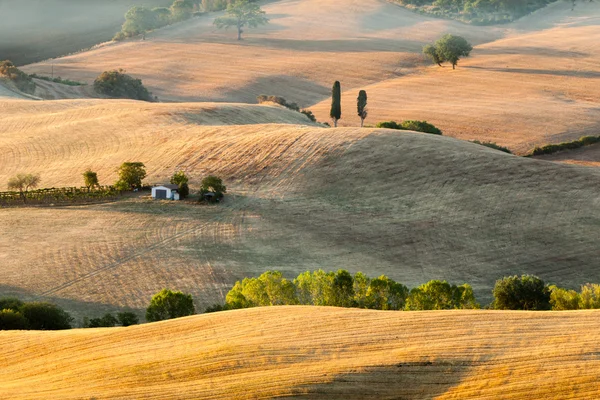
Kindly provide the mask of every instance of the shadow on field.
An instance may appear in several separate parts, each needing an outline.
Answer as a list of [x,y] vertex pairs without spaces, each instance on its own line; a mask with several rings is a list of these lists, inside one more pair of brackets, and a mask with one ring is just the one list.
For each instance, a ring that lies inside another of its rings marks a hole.
[[365,370],[339,375],[330,382],[323,384],[316,384],[301,386],[294,389],[293,394],[294,398],[320,399],[430,399],[443,394],[450,388],[459,384],[473,366],[469,361],[442,361],[408,362],[385,366],[370,367]]
[[19,287],[4,285],[0,284],[0,298],[7,297],[14,297],[26,302],[31,302],[35,301],[52,303],[57,305],[67,311],[74,319],[72,326],[75,328],[80,327],[84,316],[91,318],[100,317],[106,313],[114,313],[124,311],[131,311],[135,313],[139,316],[143,316],[145,310],[124,308],[109,304],[97,302],[87,302],[53,296],[41,296],[37,294]]
[[469,66],[465,66],[462,68],[478,69],[496,72],[515,73],[525,74],[540,75],[548,75],[568,77],[593,78],[600,78],[600,72],[594,71],[559,70],[532,69],[524,68],[493,68],[489,67]]
[[504,47],[498,48],[477,48],[476,51],[477,55],[510,55],[514,54],[523,55],[541,56],[557,58],[573,58],[590,56],[590,54],[577,51],[568,51],[544,47],[526,46],[528,47],[518,47],[513,49]]

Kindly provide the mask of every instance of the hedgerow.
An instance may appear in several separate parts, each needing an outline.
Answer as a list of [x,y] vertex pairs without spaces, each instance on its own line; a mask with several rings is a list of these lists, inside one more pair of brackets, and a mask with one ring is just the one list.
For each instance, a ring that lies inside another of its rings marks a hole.
[[400,123],[393,121],[389,121],[377,123],[376,127],[379,128],[395,129],[402,130],[408,130],[439,135],[442,135],[442,131],[433,125],[425,121],[407,120]]
[[557,144],[551,144],[540,147],[536,147],[526,156],[535,156],[551,154],[562,151],[568,150],[572,150],[591,145],[595,144],[600,143],[600,136],[584,136],[577,140],[570,142],[565,142]]

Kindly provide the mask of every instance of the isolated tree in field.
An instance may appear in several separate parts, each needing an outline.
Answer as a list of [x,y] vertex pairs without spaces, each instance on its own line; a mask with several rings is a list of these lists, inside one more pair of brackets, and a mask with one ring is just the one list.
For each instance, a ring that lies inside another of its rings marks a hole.
[[92,171],[89,169],[83,173],[84,183],[86,187],[87,187],[89,191],[91,188],[99,186],[99,182],[98,180],[97,173]]
[[516,276],[506,277],[497,281],[493,290],[494,300],[492,305],[494,309],[507,310],[548,310],[551,308],[550,299],[550,290],[540,278],[530,275],[524,275],[520,277]]
[[223,28],[236,27],[238,34],[238,40],[242,40],[243,27],[248,26],[254,28],[260,25],[268,24],[269,20],[265,15],[266,14],[257,4],[251,3],[247,0],[236,0],[229,4],[226,11],[226,15],[215,19],[214,24],[219,29]]
[[473,49],[472,45],[463,37],[447,34],[440,39],[433,45],[428,45],[424,47],[423,52],[431,58],[436,64],[440,65],[444,62],[450,62],[454,69],[462,57],[468,57]]
[[364,125],[364,121],[366,118],[368,114],[367,107],[367,94],[365,90],[361,90],[359,93],[357,100],[357,109],[358,115],[361,119],[361,129]]
[[142,181],[146,176],[146,172],[144,163],[138,162],[124,162],[120,167],[118,171],[119,179],[115,185],[118,190],[127,190],[138,189],[142,187]]
[[163,289],[152,297],[150,304],[146,311],[146,320],[149,322],[153,322],[176,318],[187,316],[194,314],[195,310],[192,297],[190,294],[185,294],[179,291],[172,291],[167,289]]
[[332,103],[330,112],[330,116],[334,123],[334,127],[337,127],[338,121],[341,117],[341,85],[339,81],[336,81],[333,86],[332,91]]
[[39,175],[35,174],[28,174],[20,173],[15,176],[9,179],[8,184],[8,189],[11,190],[19,191],[22,199],[25,203],[26,197],[25,193],[30,189],[36,188],[39,184],[41,179]]
[[188,197],[189,193],[189,188],[188,183],[189,179],[187,175],[186,175],[184,171],[178,171],[170,178],[170,183],[178,185],[178,191],[181,197],[184,198]]

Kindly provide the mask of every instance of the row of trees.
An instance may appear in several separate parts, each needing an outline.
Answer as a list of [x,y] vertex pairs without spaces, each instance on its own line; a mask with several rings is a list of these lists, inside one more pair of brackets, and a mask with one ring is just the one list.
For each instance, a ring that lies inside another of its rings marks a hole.
[[42,302],[24,302],[15,298],[0,298],[0,330],[57,330],[70,329],[73,318],[65,311],[54,304]]
[[[332,90],[332,102],[330,112],[330,117],[333,121],[335,127],[337,128],[338,122],[341,118],[342,113],[341,100],[341,85],[339,81],[335,81]],[[361,127],[365,126],[364,125],[364,121],[368,115],[367,103],[368,99],[367,92],[364,90],[360,90],[357,99],[357,113],[361,120]]]
[[235,309],[264,306],[285,305],[303,305],[353,307],[383,310],[432,310],[455,309],[475,309],[480,307],[476,301],[471,287],[467,284],[458,286],[452,285],[445,281],[431,281],[411,290],[404,285],[395,281],[384,275],[373,279],[358,271],[354,276],[344,269],[334,272],[317,271],[303,273],[293,280],[288,280],[278,271],[268,271],[256,278],[246,278],[236,283],[226,296],[225,309]]

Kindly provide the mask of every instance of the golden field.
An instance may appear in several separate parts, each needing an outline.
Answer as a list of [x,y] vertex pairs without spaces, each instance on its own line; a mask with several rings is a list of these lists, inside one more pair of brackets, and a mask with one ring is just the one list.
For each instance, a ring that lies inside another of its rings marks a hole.
[[4,368],[0,381],[0,397],[13,400],[145,399],[258,399],[292,397],[310,399],[551,399],[591,399],[600,397],[599,323],[598,312],[492,312],[478,311],[434,312],[389,312],[311,307],[272,307],[204,315],[126,328],[92,329],[55,332],[0,332],[0,360]]

